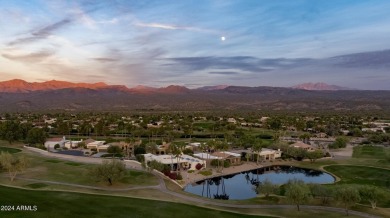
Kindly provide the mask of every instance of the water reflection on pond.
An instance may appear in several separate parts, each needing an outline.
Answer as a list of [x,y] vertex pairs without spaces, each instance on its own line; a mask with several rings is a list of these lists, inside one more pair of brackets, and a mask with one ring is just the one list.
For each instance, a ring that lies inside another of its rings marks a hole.
[[332,183],[335,181],[334,177],[329,174],[319,171],[295,167],[285,166],[270,166],[272,167],[267,167],[239,173],[203,180],[186,186],[184,190],[187,192],[202,196],[209,198],[229,200],[228,199],[236,200],[239,199],[247,199],[255,197],[257,195],[254,189],[257,186],[266,179],[275,184],[285,184],[291,179],[297,179],[302,180],[306,183],[317,183],[321,184]]

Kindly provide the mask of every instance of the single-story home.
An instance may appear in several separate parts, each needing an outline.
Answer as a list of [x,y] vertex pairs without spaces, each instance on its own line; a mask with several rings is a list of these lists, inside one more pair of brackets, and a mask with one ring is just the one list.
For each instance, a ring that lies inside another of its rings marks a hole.
[[69,149],[78,147],[78,144],[82,142],[83,141],[82,139],[79,141],[72,141],[70,140],[65,142],[64,147],[68,148]]
[[275,150],[266,148],[262,148],[260,152],[256,152],[252,151],[247,152],[247,153],[252,154],[258,154],[262,160],[274,160],[278,158],[281,158],[282,153],[283,152],[279,150],[281,149]]
[[97,148],[97,152],[107,152],[108,148],[109,147],[111,146],[107,144],[105,145],[99,145]]
[[196,165],[199,164],[203,165],[204,169],[206,166],[206,161],[187,155],[182,155],[178,158],[173,155],[156,155],[148,153],[149,154],[144,154],[145,160],[147,162],[154,160],[155,160],[163,164],[168,165],[173,169],[177,169],[178,165],[180,165],[180,168],[183,169],[196,170]]
[[208,153],[196,153],[193,155],[201,159],[206,160],[221,159],[223,158],[221,157],[214,156]]
[[170,147],[170,143],[163,142],[163,144],[161,145],[157,145],[156,154],[158,154],[162,155],[167,154],[167,152]]
[[104,145],[105,141],[92,141],[94,142],[89,142],[91,143],[86,144],[86,147],[89,149],[96,149],[100,146]]
[[67,141],[64,135],[62,138],[51,138],[47,139],[45,143],[44,144],[45,148],[54,148],[54,147],[57,143],[61,148],[64,147],[64,146]]
[[260,155],[260,158],[261,156],[263,160],[273,160],[279,158],[281,158],[282,153],[283,152],[279,150],[281,149],[276,150],[264,148],[262,148],[262,149],[259,155]]
[[303,149],[309,152],[315,151],[317,149],[314,146],[307,144],[301,141],[297,141],[299,142],[296,142],[290,145],[290,147],[299,148]]
[[241,156],[240,154],[224,151],[220,152],[215,152],[214,151],[213,156],[220,157],[225,160],[229,161],[231,165],[237,165],[241,163]]

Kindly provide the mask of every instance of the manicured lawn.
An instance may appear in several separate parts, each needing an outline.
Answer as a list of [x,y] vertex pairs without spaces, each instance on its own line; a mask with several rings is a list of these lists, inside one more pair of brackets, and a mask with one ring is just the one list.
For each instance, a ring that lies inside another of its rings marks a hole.
[[363,146],[358,146],[353,148],[353,157],[356,158],[362,158],[381,159],[385,159],[387,154],[390,153],[390,149],[382,147],[376,146],[365,145]]
[[48,185],[43,183],[34,183],[26,185],[28,187],[33,189],[37,189],[45,187],[49,186]]
[[53,159],[47,159],[49,160],[45,160],[45,162],[54,163],[58,163],[63,162],[61,160]]
[[5,147],[0,147],[0,153],[3,152],[7,152],[11,154],[21,152],[21,151],[20,149]]
[[368,185],[372,185],[384,188],[390,188],[390,170],[383,169],[371,167],[361,166],[336,165],[335,165],[325,166],[324,169],[338,176],[342,180],[338,183],[345,184],[355,184]]
[[[92,164],[88,164],[42,157],[29,154],[25,154],[29,161],[29,165],[25,171],[17,176],[25,178],[30,178],[34,179],[45,180],[68,183],[92,186],[108,187],[105,182],[101,182],[97,183],[89,174],[90,169],[97,165]],[[131,186],[141,186],[158,185],[158,179],[153,175],[151,173],[128,170],[125,175],[120,181],[116,182],[112,188],[125,188]]]
[[148,200],[122,197],[117,197],[76,193],[44,191],[35,191],[12,188],[0,186],[0,193],[8,198],[0,197],[0,205],[12,205],[16,207],[18,205],[37,205],[37,211],[14,211],[10,212],[0,211],[0,217],[13,217],[17,218],[22,217],[54,217],[58,218],[65,217],[131,217],[159,217],[163,218],[184,217],[188,218],[192,217],[196,218],[203,217],[222,217],[226,218],[235,217],[265,217],[263,216],[254,216],[232,213],[209,209],[177,203]]
[[370,185],[375,186],[379,188],[383,194],[383,198],[378,202],[378,206],[383,207],[390,207],[390,170],[383,169],[371,167],[361,166],[334,165],[324,167],[324,169],[338,176],[342,180],[338,182],[337,181],[336,185],[340,184],[363,185]]
[[66,162],[65,164],[73,166],[78,166],[85,165],[83,163],[71,162]]

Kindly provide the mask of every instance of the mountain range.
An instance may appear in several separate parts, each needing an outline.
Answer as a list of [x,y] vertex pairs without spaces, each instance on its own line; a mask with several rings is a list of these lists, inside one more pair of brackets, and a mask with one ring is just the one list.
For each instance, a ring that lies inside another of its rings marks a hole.
[[292,111],[296,112],[313,111],[341,111],[390,112],[390,91],[347,90],[346,88],[321,83],[313,84],[303,84],[292,87],[272,87],[262,86],[256,87],[234,86],[210,86],[194,89],[173,85],[161,88],[138,86],[130,88],[120,85],[108,85],[104,83],[74,83],[54,80],[40,83],[35,82],[31,83],[17,79],[8,81],[0,82],[0,112],[52,111],[175,111],[244,111],[248,110],[275,111]]
[[[54,80],[42,82],[27,82],[23,80],[19,79],[12,79],[14,80],[4,81],[0,82],[0,92],[11,93],[25,93],[37,91],[45,91],[65,89],[72,88],[82,88],[95,90],[104,89],[120,90],[122,91],[134,93],[187,93],[191,91],[191,89],[183,86],[174,85],[166,86],[168,87],[157,88],[146,86],[139,85],[131,88],[129,88],[123,85],[108,85],[104,82],[92,83],[75,83],[64,81],[60,81]],[[295,89],[312,90],[349,90],[349,88],[342,87],[334,85],[329,85],[325,83],[304,83],[291,87]],[[206,86],[197,88],[192,90],[213,91],[218,90],[223,90],[229,87],[229,85],[217,85],[215,86]]]

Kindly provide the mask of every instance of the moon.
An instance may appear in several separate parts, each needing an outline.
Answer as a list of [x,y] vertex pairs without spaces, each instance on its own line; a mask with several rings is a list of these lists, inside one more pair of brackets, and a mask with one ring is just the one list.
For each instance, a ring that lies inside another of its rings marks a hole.
[[221,41],[225,41],[226,39],[226,37],[225,36],[221,36]]

